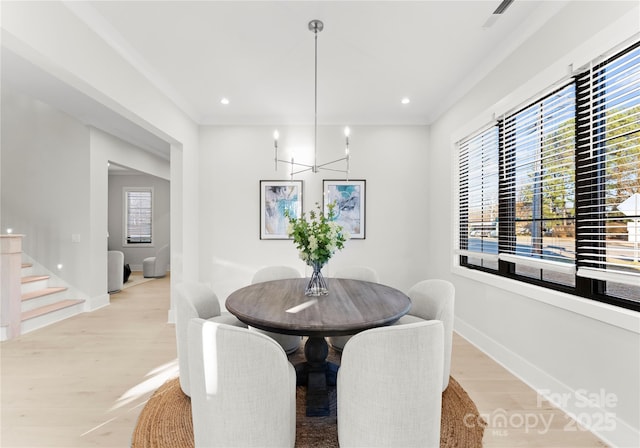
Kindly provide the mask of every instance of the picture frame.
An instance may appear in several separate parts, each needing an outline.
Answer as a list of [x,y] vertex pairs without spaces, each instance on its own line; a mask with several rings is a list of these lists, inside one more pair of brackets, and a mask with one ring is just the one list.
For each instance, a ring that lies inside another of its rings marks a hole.
[[296,218],[301,216],[303,209],[303,180],[260,180],[260,239],[290,239],[287,234],[288,219],[285,215],[285,211],[289,211],[292,217]]
[[365,239],[366,235],[366,180],[329,180],[325,179],[323,182],[323,207],[325,214],[328,212],[328,204],[333,202],[337,203],[334,209],[336,216],[335,221],[340,225],[350,234],[351,239]]

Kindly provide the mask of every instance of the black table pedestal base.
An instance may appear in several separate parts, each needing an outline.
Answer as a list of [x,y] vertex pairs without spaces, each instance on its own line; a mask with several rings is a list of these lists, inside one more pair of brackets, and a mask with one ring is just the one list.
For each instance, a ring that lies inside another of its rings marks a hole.
[[328,386],[336,386],[338,365],[331,363],[326,360],[328,355],[328,346],[324,337],[309,337],[305,345],[304,350],[306,361],[296,365],[297,385],[306,385],[307,389],[306,398],[306,416],[328,416],[330,412],[329,403]]

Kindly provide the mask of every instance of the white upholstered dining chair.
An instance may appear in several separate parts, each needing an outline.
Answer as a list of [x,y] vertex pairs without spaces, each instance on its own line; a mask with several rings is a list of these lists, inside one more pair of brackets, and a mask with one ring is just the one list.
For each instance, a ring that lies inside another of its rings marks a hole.
[[440,442],[441,406],[442,401],[443,327],[442,322],[433,320],[403,325],[395,325],[371,329],[354,335],[343,350],[337,383],[337,402],[338,436],[340,447],[438,447]]
[[188,322],[194,318],[200,318],[236,326],[247,327],[229,312],[221,312],[218,298],[212,289],[203,283],[181,283],[176,286],[175,308],[176,314],[176,339],[179,370],[179,378],[181,389],[187,396],[191,395],[189,378],[188,341]]
[[396,322],[396,326],[424,320],[437,320],[442,321],[444,328],[444,356],[442,392],[448,387],[450,374],[452,350],[452,339],[454,315],[455,291],[453,284],[445,280],[435,279],[431,279],[418,282],[407,293],[412,302],[410,311]]
[[[349,266],[336,270],[333,276],[336,278],[342,278],[366,281],[377,283],[380,281],[377,273],[374,269],[367,266]],[[334,336],[327,338],[331,347],[338,351],[343,351],[344,346],[351,337],[352,336]]]
[[[301,276],[300,272],[295,268],[288,266],[267,266],[256,271],[253,276],[251,282],[252,284],[269,281],[285,279],[300,278]],[[276,341],[280,344],[287,354],[290,354],[296,351],[300,346],[302,338],[301,336],[289,335],[266,331],[254,328],[251,328],[252,330],[263,333]]]
[[265,335],[241,328],[199,319],[192,319],[189,323],[189,368],[192,393],[191,400],[195,447],[293,447],[295,443],[296,421],[296,373],[281,346]]

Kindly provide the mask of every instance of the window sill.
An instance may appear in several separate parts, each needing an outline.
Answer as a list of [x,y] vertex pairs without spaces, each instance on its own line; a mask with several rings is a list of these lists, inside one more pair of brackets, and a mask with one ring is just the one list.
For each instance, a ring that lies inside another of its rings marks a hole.
[[514,293],[550,305],[606,323],[640,335],[640,313],[630,310],[568,294],[507,278],[458,266],[454,266],[451,273]]

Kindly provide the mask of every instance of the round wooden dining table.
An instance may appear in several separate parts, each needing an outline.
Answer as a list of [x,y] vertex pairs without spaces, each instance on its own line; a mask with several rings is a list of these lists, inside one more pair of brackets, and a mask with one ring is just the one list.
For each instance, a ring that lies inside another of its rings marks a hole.
[[306,361],[296,367],[299,383],[307,386],[307,407],[306,412],[308,416],[329,415],[329,402],[327,385],[335,385],[338,367],[327,361],[328,347],[325,337],[330,336],[352,335],[364,330],[392,324],[409,311],[412,302],[402,291],[381,284],[351,279],[327,278],[328,296],[311,297],[304,294],[308,279],[301,278],[269,281],[250,285],[234,291],[226,300],[226,308],[239,319],[250,326],[267,331],[293,335],[309,336],[304,349]]

